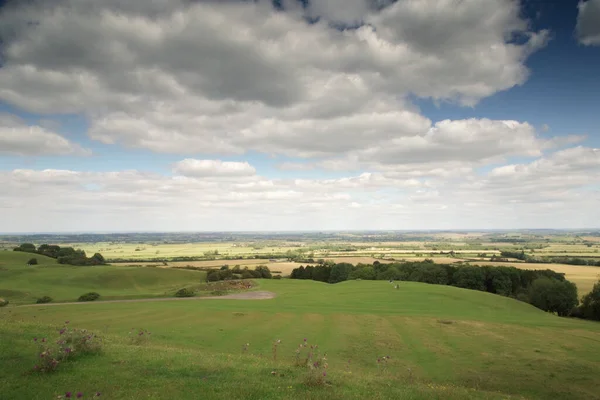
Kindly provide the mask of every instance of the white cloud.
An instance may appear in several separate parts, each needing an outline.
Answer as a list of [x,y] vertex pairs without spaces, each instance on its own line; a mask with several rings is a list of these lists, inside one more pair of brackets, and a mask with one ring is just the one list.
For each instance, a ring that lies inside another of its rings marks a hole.
[[256,174],[256,169],[246,162],[224,162],[220,160],[206,160],[186,159],[179,162],[174,165],[173,171],[178,174],[190,177],[202,177],[213,176],[232,177],[251,176]]
[[600,45],[600,0],[588,0],[586,1],[580,1],[578,7],[578,13],[576,29],[576,34],[580,43],[591,46],[596,45]]
[[26,124],[23,120],[15,116],[6,114],[0,114],[0,155],[38,156],[45,155],[87,155],[91,153],[65,138],[40,126]]
[[[23,2],[0,15],[0,31],[7,38],[4,67],[0,70],[0,99],[35,113],[83,113],[90,119],[90,137],[101,142],[179,154],[241,154],[249,150],[300,157],[323,157],[351,153],[399,137],[411,138],[415,144],[432,124],[405,100],[411,95],[470,105],[487,96],[523,83],[529,74],[524,63],[530,54],[544,45],[548,33],[530,30],[519,14],[518,1],[436,0],[374,1],[314,1],[308,10],[275,11],[268,1],[251,2],[117,1],[67,0],[56,2]],[[330,22],[348,22],[359,19],[367,24],[358,29],[341,31],[330,26]],[[307,24],[304,13],[323,17],[319,23]],[[507,41],[515,33],[527,38],[520,45]]]
[[[586,147],[575,147],[545,155],[529,163],[504,166],[483,174],[471,171],[445,176],[410,177],[392,172],[377,172],[357,174],[335,179],[269,179],[259,175],[243,176],[220,175],[213,173],[198,177],[184,176],[168,176],[137,171],[91,172],[55,170],[18,170],[0,173],[0,200],[4,231],[77,230],[146,230],[212,230],[369,229],[544,228],[559,227],[574,228],[591,227],[600,216],[600,150]],[[40,197],[53,198],[52,202],[38,202]]]

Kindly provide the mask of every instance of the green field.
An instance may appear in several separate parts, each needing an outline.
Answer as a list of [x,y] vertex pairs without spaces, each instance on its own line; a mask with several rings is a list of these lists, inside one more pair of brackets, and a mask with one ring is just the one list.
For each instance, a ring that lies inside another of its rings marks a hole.
[[[225,300],[140,302],[0,308],[0,399],[54,399],[67,391],[102,394],[103,399],[347,399],[351,398],[398,399],[598,399],[597,378],[600,373],[600,323],[555,317],[519,301],[482,292],[402,281],[398,290],[385,281],[353,281],[332,285],[311,281],[259,280],[260,289],[278,294],[271,300]],[[45,294],[68,300],[88,289],[123,297],[149,293],[159,294],[171,285],[179,285],[198,276],[194,271],[173,271],[155,268],[63,267],[49,262],[38,267],[25,267],[21,254],[10,253],[10,258],[2,254],[2,283],[9,279],[13,289],[34,297],[35,287],[57,291]],[[50,375],[28,374],[36,361],[34,338],[57,338],[56,328],[66,320],[76,327],[89,329],[104,336],[104,353],[79,358]],[[314,386],[305,384],[307,369],[294,366],[295,350],[305,337],[328,354],[327,384]],[[147,328],[153,335],[146,345],[132,345],[129,340],[131,328]],[[272,349],[275,340],[281,340],[275,361]],[[385,366],[376,359],[387,355],[391,357]],[[34,268],[35,272],[15,273],[25,268]],[[248,352],[242,353],[243,344],[250,343]],[[101,278],[115,273],[119,279]]]
[[[4,298],[15,304],[32,303],[38,298],[46,295],[50,296],[56,301],[75,301],[82,294],[93,291],[100,293],[104,299],[120,299],[171,296],[180,288],[202,283],[206,273],[198,271],[152,268],[119,267],[111,266],[80,267],[57,264],[55,260],[44,256],[18,252],[2,251],[0,255],[0,298]],[[27,261],[32,257],[36,258],[40,264],[33,266],[26,266]]]

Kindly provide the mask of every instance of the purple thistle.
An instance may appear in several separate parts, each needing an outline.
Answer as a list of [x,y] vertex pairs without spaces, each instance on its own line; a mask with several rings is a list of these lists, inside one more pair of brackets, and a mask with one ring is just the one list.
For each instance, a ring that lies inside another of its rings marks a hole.
[[71,348],[65,348],[64,352],[65,350],[65,354],[66,352],[67,354],[71,353],[72,349],[71,351]]
[[304,338],[304,342],[307,342],[307,338]]
[[79,398],[83,397],[83,393],[82,392],[78,392],[77,394],[77,398]]
[[65,394],[65,398],[70,398],[72,397],[72,393],[70,392],[66,392]]
[[37,337],[33,339],[35,343],[36,341],[37,343],[38,338],[37,340]]
[[96,394],[96,397],[100,397],[101,395],[100,391],[99,393],[98,391]]
[[326,375],[327,375],[325,370],[323,373],[324,378]]

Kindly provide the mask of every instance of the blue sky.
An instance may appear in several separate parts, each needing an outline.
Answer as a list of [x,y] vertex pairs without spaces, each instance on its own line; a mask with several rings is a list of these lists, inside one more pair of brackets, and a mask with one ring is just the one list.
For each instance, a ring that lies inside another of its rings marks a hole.
[[[286,4],[277,11],[268,1],[246,2],[131,1],[127,5],[77,0],[66,0],[53,4],[0,2],[0,34],[3,40],[0,74],[0,178],[7,191],[0,195],[0,216],[5,218],[7,231],[50,231],[91,230],[205,230],[559,228],[592,228],[598,214],[600,163],[600,78],[600,1],[526,1],[494,0],[482,5],[474,0],[403,0],[399,1],[327,0]],[[62,218],[66,209],[78,215],[76,226]]]

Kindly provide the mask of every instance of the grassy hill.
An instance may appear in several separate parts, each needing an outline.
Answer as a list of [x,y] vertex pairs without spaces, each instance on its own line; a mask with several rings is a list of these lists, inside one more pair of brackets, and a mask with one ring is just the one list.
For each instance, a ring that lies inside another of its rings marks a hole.
[[[82,294],[93,291],[99,292],[104,299],[112,299],[172,296],[175,291],[182,287],[197,284],[204,280],[204,272],[184,270],[171,270],[156,268],[117,267],[111,266],[74,266],[59,264],[54,259],[35,254],[7,251],[0,251],[0,297],[6,299],[15,304],[32,303],[38,298],[47,295],[51,297],[56,301],[75,301]],[[30,266],[26,265],[27,261],[35,257],[38,261],[38,265]]]
[[[281,399],[340,399],[359,398],[382,399],[598,399],[597,378],[600,372],[600,324],[557,317],[515,300],[486,293],[442,286],[402,282],[398,291],[386,281],[354,281],[331,285],[310,281],[283,280],[279,281],[260,281],[261,289],[278,293],[276,299],[256,301],[231,300],[73,305],[46,307],[13,307],[0,309],[0,391],[6,399],[52,399],[66,391],[103,392],[103,398],[118,399]],[[75,326],[101,333],[105,343],[104,354],[80,358],[52,375],[22,375],[36,363],[34,337],[57,337],[54,328],[66,320]],[[328,354],[327,385],[306,386],[307,370],[293,366],[296,350],[304,338]],[[132,327],[148,329],[153,335],[145,345],[133,345],[130,341]],[[274,360],[273,343],[281,340]],[[389,354],[389,362],[376,361]]]

